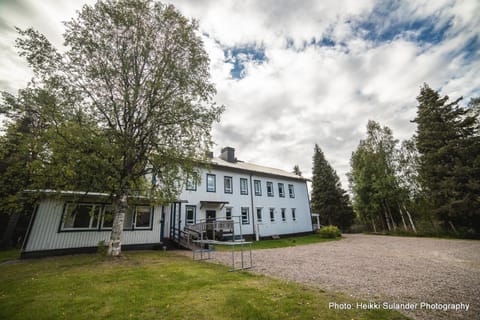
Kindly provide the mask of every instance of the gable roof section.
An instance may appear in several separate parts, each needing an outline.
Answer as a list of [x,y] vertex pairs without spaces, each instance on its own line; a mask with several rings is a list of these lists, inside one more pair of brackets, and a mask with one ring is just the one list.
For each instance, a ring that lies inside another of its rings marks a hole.
[[271,176],[285,178],[293,180],[302,181],[309,181],[306,178],[296,175],[293,173],[279,169],[258,165],[241,161],[229,162],[217,157],[211,159],[211,166],[219,168],[232,169],[238,171],[255,174]]

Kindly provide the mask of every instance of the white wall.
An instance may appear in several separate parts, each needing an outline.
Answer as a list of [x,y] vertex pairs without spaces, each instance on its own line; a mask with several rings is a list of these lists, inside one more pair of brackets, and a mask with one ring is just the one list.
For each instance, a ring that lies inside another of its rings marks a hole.
[[[110,236],[110,231],[78,231],[58,232],[61,221],[65,201],[53,199],[45,199],[40,202],[25,250],[27,252],[33,251],[90,247],[96,247],[99,241],[103,240],[108,243]],[[128,230],[123,232],[122,244],[128,245],[131,244],[153,244],[160,243],[160,231],[161,207],[157,207],[154,211],[152,221],[153,226],[152,230],[138,230],[134,231]]]
[[[249,224],[241,226],[242,230],[242,234],[254,234],[253,225],[257,226],[256,211],[257,206],[263,208],[262,214],[263,218],[259,228],[260,236],[266,236],[305,232],[312,231],[311,216],[309,205],[307,186],[304,181],[278,177],[273,178],[268,176],[252,175],[232,171],[225,169],[213,168],[209,171],[203,170],[197,170],[201,176],[201,183],[197,185],[197,191],[190,191],[184,190],[178,198],[189,202],[182,204],[182,227],[184,226],[185,220],[185,205],[196,205],[196,220],[206,219],[206,210],[212,209],[217,211],[217,219],[225,219],[225,207],[232,207],[232,216],[241,216],[241,207],[249,207]],[[216,192],[206,192],[206,173],[215,174],[216,178]],[[222,209],[218,206],[199,209],[201,206],[200,201],[224,201],[228,202]],[[233,194],[228,194],[224,192],[224,176],[231,176],[233,179]],[[248,182],[248,195],[240,195],[240,178],[246,178]],[[261,180],[262,196],[256,196],[253,189],[254,185],[253,180]],[[273,182],[274,192],[274,197],[267,197],[267,181]],[[278,188],[279,182],[284,184],[285,192],[285,198],[279,197]],[[290,198],[288,191],[288,184],[294,184],[295,198]],[[269,208],[275,208],[275,222],[270,222]],[[284,223],[281,218],[281,208],[286,208],[286,220]],[[296,208],[296,221],[292,221],[291,209]],[[236,224],[234,233],[239,234],[240,224]],[[252,206],[252,197],[253,199],[253,209]]]
[[[196,191],[190,191],[184,190],[178,198],[188,202],[181,204],[181,229],[185,226],[186,205],[196,205],[196,222],[206,218],[206,209],[216,210],[217,219],[224,219],[226,208],[231,207],[235,222],[235,234],[239,236],[241,227],[243,235],[254,235],[253,225],[257,226],[256,208],[263,208],[262,212],[263,220],[259,225],[260,236],[267,236],[306,232],[312,231],[311,216],[309,205],[307,187],[304,181],[286,178],[244,174],[225,169],[213,168],[208,173],[216,174],[216,192],[206,192],[206,170],[200,171],[201,179]],[[65,201],[56,199],[45,199],[40,202],[25,250],[27,252],[33,251],[90,247],[96,247],[99,241],[109,242],[110,231],[80,231],[58,232]],[[156,207],[152,219],[153,229],[149,230],[124,231],[122,244],[160,244],[161,215],[162,207]],[[164,236],[168,239],[170,230],[170,207],[165,207],[165,223]],[[233,194],[224,193],[224,176],[231,176],[233,180]],[[220,205],[201,208],[200,201],[223,201],[228,202],[222,209]],[[240,225],[241,207],[249,207],[249,223]],[[248,182],[248,195],[240,195],[240,178],[246,178]],[[256,196],[254,192],[254,180],[261,180],[262,196]],[[266,181],[273,182],[274,197],[268,197]],[[279,197],[278,186],[279,181],[284,184],[285,192],[285,198]],[[288,184],[294,184],[295,198],[289,198]],[[269,208],[274,208],[275,216],[275,222],[270,222]],[[282,221],[281,214],[281,208],[286,208],[286,221]],[[291,209],[296,208],[296,221],[292,220]]]

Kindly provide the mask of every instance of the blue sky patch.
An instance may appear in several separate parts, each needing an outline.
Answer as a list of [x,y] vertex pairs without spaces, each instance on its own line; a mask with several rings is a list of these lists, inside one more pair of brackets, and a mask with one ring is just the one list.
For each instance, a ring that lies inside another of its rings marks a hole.
[[446,20],[442,20],[436,15],[419,19],[410,19],[410,17],[396,12],[400,9],[401,1],[388,1],[379,3],[367,17],[362,20],[351,22],[357,35],[367,40],[375,42],[386,42],[401,38],[410,41],[429,44],[437,44],[444,40],[452,25],[453,16]]
[[224,49],[225,62],[232,64],[231,74],[232,78],[237,79],[241,79],[245,77],[245,63],[252,62],[260,64],[267,60],[265,53],[265,49],[263,47],[259,47],[255,45],[249,45],[242,47],[236,47]]
[[468,61],[472,60],[480,55],[480,45],[479,36],[477,35],[475,36],[470,38],[465,45],[461,50],[464,60]]

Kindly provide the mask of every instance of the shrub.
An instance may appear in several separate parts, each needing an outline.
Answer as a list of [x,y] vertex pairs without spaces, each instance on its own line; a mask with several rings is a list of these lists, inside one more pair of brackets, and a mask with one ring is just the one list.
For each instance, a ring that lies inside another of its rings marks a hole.
[[104,240],[102,240],[97,243],[97,253],[102,256],[107,256],[108,250],[108,246]]
[[331,225],[330,226],[326,226],[322,227],[321,228],[318,232],[321,237],[328,238],[332,238],[341,237],[341,233],[338,227]]

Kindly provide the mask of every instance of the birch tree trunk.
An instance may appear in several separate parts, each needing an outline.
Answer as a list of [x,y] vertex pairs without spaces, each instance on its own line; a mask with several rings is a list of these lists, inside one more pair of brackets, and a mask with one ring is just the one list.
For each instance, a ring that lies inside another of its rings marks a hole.
[[373,217],[371,219],[374,232],[377,233],[376,227],[375,224]]
[[458,233],[454,225],[450,219],[448,222],[448,223],[456,235],[457,233],[458,235]]
[[108,255],[113,256],[119,256],[121,252],[121,241],[123,230],[125,216],[128,208],[128,204],[127,200],[128,196],[128,192],[124,190],[119,197],[116,204],[114,219],[110,238],[108,251]]
[[395,231],[397,227],[397,226],[393,218],[393,215],[392,214],[389,206],[388,203],[387,204],[385,200],[385,206],[387,210],[388,214],[389,215],[393,230]]
[[403,207],[405,211],[406,212],[409,219],[409,221],[411,225],[414,232],[415,233],[417,233],[417,231],[411,216],[409,212],[406,208],[405,204],[403,204]]
[[391,231],[391,227],[387,210],[387,208],[386,204],[384,200],[380,200],[382,201],[380,202],[383,209],[383,211],[385,222],[387,226],[387,228],[389,232]]
[[408,226],[407,228],[406,222],[405,220],[403,211],[399,205],[399,212],[401,217],[402,223],[404,227],[404,230],[407,231],[408,231]]
[[385,220],[387,227],[388,231],[391,231],[391,228],[388,215],[386,209],[383,210],[384,214]]

